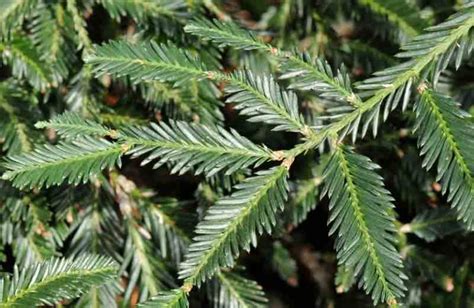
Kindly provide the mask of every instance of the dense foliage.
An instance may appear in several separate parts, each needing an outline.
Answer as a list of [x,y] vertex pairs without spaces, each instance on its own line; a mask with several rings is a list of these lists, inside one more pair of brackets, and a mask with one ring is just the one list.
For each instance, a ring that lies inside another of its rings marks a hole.
[[257,1],[235,0],[0,0],[0,174],[0,307],[58,306],[77,307],[285,307],[390,305],[474,307],[473,241],[474,221],[474,58],[474,2],[467,0],[273,0]]

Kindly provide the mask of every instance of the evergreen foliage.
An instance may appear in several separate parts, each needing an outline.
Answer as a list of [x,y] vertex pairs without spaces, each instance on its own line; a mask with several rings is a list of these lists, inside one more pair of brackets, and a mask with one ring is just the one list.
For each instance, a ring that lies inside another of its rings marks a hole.
[[[67,307],[159,307],[182,308],[197,305],[219,308],[264,307],[281,302],[283,306],[339,305],[355,298],[363,298],[360,306],[376,305],[403,306],[439,305],[448,302],[471,307],[473,302],[470,232],[474,231],[474,135],[471,75],[474,44],[474,1],[433,0],[276,1],[271,4],[256,1],[113,0],[0,0],[0,291],[0,307],[59,305]],[[356,286],[367,295],[354,295]]]
[[159,307],[170,308],[186,308],[190,306],[186,297],[186,292],[181,289],[173,289],[173,290],[162,292],[155,297],[150,298],[149,300],[138,305],[138,307],[143,308]]
[[275,214],[278,210],[282,210],[287,197],[287,185],[286,178],[289,172],[284,165],[267,170],[258,172],[256,176],[248,178],[243,182],[235,186],[237,190],[230,196],[219,200],[213,207],[209,209],[202,221],[198,224],[195,231],[197,235],[189,247],[185,260],[180,267],[180,277],[189,283],[198,285],[210,277],[221,267],[233,267],[234,259],[239,253],[240,249],[249,250],[252,245],[256,245],[257,236],[265,232],[270,233],[275,222]]
[[147,154],[149,155],[141,164],[145,164],[158,158],[158,162],[152,167],[156,168],[168,162],[174,165],[170,172],[178,172],[182,174],[193,168],[197,169],[193,172],[197,174],[204,173],[209,176],[226,168],[226,174],[231,174],[237,170],[246,168],[253,165],[258,165],[273,158],[268,150],[253,143],[233,130],[229,132],[219,127],[214,128],[197,124],[190,124],[183,122],[171,122],[169,126],[163,123],[157,124],[152,123],[150,127],[139,128],[135,127],[124,129],[123,133],[125,141],[135,146],[128,152],[132,157]]
[[389,0],[385,1],[373,0],[359,0],[358,2],[362,5],[367,7],[375,13],[384,16],[392,23],[396,26],[396,28],[403,32],[405,36],[412,37],[419,34],[423,29],[427,27],[427,22],[422,18],[418,8],[408,1],[399,1]]
[[435,240],[463,230],[462,225],[456,220],[456,216],[446,208],[440,208],[422,212],[416,216],[410,223],[404,225],[400,228],[403,233],[412,233],[428,242],[431,242]]
[[107,258],[89,255],[83,255],[75,259],[51,259],[45,262],[21,269],[16,268],[12,278],[4,277],[0,280],[2,299],[1,297],[2,306],[7,307],[18,307],[35,306],[41,304],[47,304],[51,305],[60,301],[60,300],[73,298],[80,294],[85,292],[92,286],[103,284],[105,281],[113,279],[117,271],[117,267],[112,260]]
[[291,92],[282,91],[277,83],[270,78],[264,77],[254,76],[251,71],[235,72],[224,92],[229,95],[226,101],[229,103],[236,103],[235,107],[240,110],[240,114],[249,116],[249,121],[254,122],[261,122],[276,125],[274,130],[293,131],[305,131],[306,127],[302,118],[298,111],[297,98],[295,94]]
[[211,298],[214,298],[214,307],[265,307],[268,301],[266,298],[261,286],[259,286],[256,282],[243,277],[237,273],[233,272],[221,272],[216,274],[215,280],[209,287],[210,290],[207,292],[212,292]]
[[90,120],[81,118],[77,113],[66,112],[56,117],[55,117],[49,121],[40,121],[35,124],[35,128],[41,129],[45,128],[54,129],[57,133],[65,138],[72,139],[76,137],[83,136],[96,136],[103,137],[114,134],[111,130],[107,128],[100,124]]
[[12,74],[15,78],[19,79],[26,78],[31,85],[35,88],[42,91],[51,86],[52,80],[51,72],[40,60],[39,52],[34,48],[33,43],[24,36],[24,34],[19,34],[14,38],[7,42],[0,42],[0,50],[2,53],[2,59],[4,64],[11,66]]
[[472,176],[474,168],[474,162],[472,152],[474,148],[474,127],[469,116],[455,107],[451,99],[426,88],[423,83],[419,88],[421,95],[419,102],[416,106],[417,122],[417,128],[419,136],[419,146],[424,157],[423,166],[430,168],[437,162],[437,178],[442,180],[444,187],[444,193],[448,191],[448,199],[458,214],[458,220],[464,222],[468,230],[474,230],[474,180]]
[[120,163],[120,155],[123,150],[119,145],[116,145],[104,139],[93,139],[89,137],[85,137],[71,142],[63,142],[54,146],[46,144],[38,148],[31,152],[9,157],[4,166],[11,171],[3,173],[3,179],[12,180],[15,187],[38,187],[55,185],[67,182],[70,184],[77,184],[88,181],[91,175],[95,175],[106,168],[111,168],[116,162]]
[[353,268],[354,275],[360,275],[360,283],[368,294],[370,293],[375,303],[382,302],[392,304],[404,293],[403,280],[407,277],[401,272],[402,264],[401,259],[394,246],[395,240],[394,233],[395,229],[392,216],[393,200],[389,193],[383,186],[383,179],[372,170],[380,168],[364,156],[355,153],[350,149],[338,145],[326,168],[325,174],[326,186],[323,194],[327,193],[331,201],[329,205],[330,213],[329,221],[331,225],[330,233],[339,232],[335,243],[339,261],[349,268]]
[[156,80],[170,82],[174,83],[175,86],[184,85],[189,82],[194,78],[205,78],[208,76],[204,64],[188,52],[179,48],[172,44],[158,44],[153,41],[137,45],[128,43],[123,41],[115,41],[108,44],[100,46],[96,49],[94,54],[87,57],[85,60],[94,67],[94,71],[100,74],[107,73],[112,74],[118,77],[125,76],[129,77],[133,81],[149,81]]

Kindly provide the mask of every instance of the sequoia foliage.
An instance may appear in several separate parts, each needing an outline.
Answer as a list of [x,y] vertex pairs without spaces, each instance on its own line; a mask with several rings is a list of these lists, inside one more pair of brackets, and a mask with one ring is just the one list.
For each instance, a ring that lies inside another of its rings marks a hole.
[[474,222],[474,142],[473,97],[474,2],[439,0],[264,1],[160,0],[0,0],[0,136],[1,146],[0,185],[0,307],[27,307],[45,305],[76,307],[240,307],[345,305],[350,300],[355,305],[474,306],[472,259]]

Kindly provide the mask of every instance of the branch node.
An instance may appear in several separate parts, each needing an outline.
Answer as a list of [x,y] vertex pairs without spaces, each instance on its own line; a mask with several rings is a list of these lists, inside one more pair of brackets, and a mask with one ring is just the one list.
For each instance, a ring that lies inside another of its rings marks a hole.
[[284,160],[286,156],[285,157],[285,152],[280,150],[278,151],[274,151],[271,156],[272,156],[272,159],[276,161],[280,161]]
[[412,230],[412,228],[410,224],[405,224],[400,227],[400,232],[405,233],[410,233]]
[[211,80],[215,80],[216,78],[216,73],[212,71],[207,71],[206,74],[208,79]]
[[392,297],[393,298],[389,298],[387,301],[388,306],[389,304],[389,307],[396,307],[398,304],[396,299]]
[[122,153],[125,153],[129,151],[132,146],[132,145],[125,143],[121,145],[120,146]]
[[356,105],[357,99],[357,98],[356,94],[352,92],[346,99],[347,101],[348,102],[353,105]]
[[303,125],[305,126],[301,129],[301,133],[306,137],[310,137],[308,136],[312,135],[312,129],[307,125]]
[[119,134],[117,130],[112,129],[108,131],[107,136],[108,136],[113,139],[118,139]]
[[285,158],[283,162],[282,161],[282,166],[286,168],[288,170],[289,170],[291,166],[294,161],[295,158],[292,156],[288,156],[290,157]]
[[428,87],[428,85],[424,82],[422,82],[418,85],[417,90],[419,94],[423,94]]
[[193,284],[190,282],[185,282],[181,288],[185,293],[189,293],[192,289],[193,288]]

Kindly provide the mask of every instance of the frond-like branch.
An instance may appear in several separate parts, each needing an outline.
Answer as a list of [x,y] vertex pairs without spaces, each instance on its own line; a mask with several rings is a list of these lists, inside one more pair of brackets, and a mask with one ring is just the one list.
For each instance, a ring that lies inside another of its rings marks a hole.
[[92,255],[84,255],[74,259],[53,259],[22,269],[15,268],[13,278],[5,277],[0,278],[0,302],[3,307],[32,307],[42,305],[52,305],[64,299],[72,299],[87,291],[94,286],[98,286],[116,277],[118,268],[117,266],[111,259]]
[[87,53],[92,47],[92,43],[89,37],[86,27],[86,22],[81,15],[79,10],[77,6],[76,0],[67,0],[67,11],[71,14],[74,28],[76,32],[77,36],[78,45],[78,49],[84,49]]
[[168,291],[161,292],[157,295],[151,298],[147,302],[139,303],[137,307],[140,308],[153,308],[157,307],[164,308],[188,308],[189,304],[187,298],[187,292],[180,288],[181,289],[175,289]]
[[111,168],[116,163],[120,164],[120,157],[124,150],[120,145],[111,143],[103,139],[95,140],[89,137],[85,137],[71,142],[63,142],[55,146],[49,145],[44,145],[31,152],[14,156],[7,158],[4,165],[7,170],[3,175],[3,179],[12,181],[13,185],[20,188],[29,187],[29,188],[56,185],[66,182],[77,185],[82,182],[86,182],[90,177],[99,173],[106,168]]
[[60,135],[66,138],[71,139],[81,136],[96,136],[103,137],[107,136],[116,137],[116,133],[110,129],[96,122],[89,120],[83,118],[76,113],[70,112],[64,112],[63,114],[59,115],[48,121],[41,121],[36,123],[35,126],[37,128],[48,128],[53,129]]
[[283,62],[280,69],[283,73],[282,78],[286,78],[298,77],[296,82],[291,83],[291,87],[298,89],[313,90],[328,98],[336,98],[339,100],[349,100],[353,103],[358,102],[359,98],[352,92],[348,76],[343,70],[334,76],[332,70],[327,63],[317,59],[313,60],[308,54],[298,55],[283,51],[263,42],[252,32],[243,29],[231,22],[196,20],[189,23],[183,30],[197,36],[204,40],[209,40],[219,45],[233,48],[239,50],[258,50],[266,52],[270,55],[276,57]]
[[51,73],[44,63],[40,61],[40,57],[30,40],[25,36],[20,37],[18,36],[12,40],[7,42],[0,42],[0,52],[2,52],[3,62],[11,67],[13,76],[19,79],[26,78],[32,86],[39,90],[44,90],[51,86]]
[[415,216],[415,217],[410,223],[403,225],[400,229],[401,232],[406,233],[412,233],[428,242],[431,242],[435,240],[454,233],[462,231],[462,225],[457,220],[456,216],[452,211],[447,208],[443,208],[439,208],[426,210]]
[[251,116],[250,121],[261,121],[277,125],[276,130],[283,130],[300,131],[309,133],[298,110],[297,99],[294,93],[281,90],[277,83],[270,78],[254,76],[251,72],[241,72],[231,75],[226,75],[212,71],[207,71],[203,63],[186,52],[172,45],[157,44],[153,42],[134,45],[123,42],[111,42],[111,43],[97,47],[95,54],[87,57],[86,61],[95,66],[94,71],[101,73],[108,73],[118,76],[128,76],[133,80],[151,81],[155,80],[172,82],[176,86],[188,84],[193,79],[198,80],[207,79],[223,81],[227,83],[226,92],[230,94],[229,102],[238,102],[237,107],[242,109],[242,113]]
[[359,3],[369,8],[375,13],[386,17],[396,28],[401,30],[404,35],[409,38],[417,35],[428,25],[422,18],[418,8],[405,0],[358,0]]
[[119,215],[115,210],[115,205],[109,196],[93,184],[84,187],[88,190],[82,190],[78,187],[69,187],[65,191],[60,186],[61,192],[54,196],[59,199],[55,202],[56,214],[62,208],[69,209],[70,205],[76,203],[85,204],[84,210],[80,211],[70,228],[68,234],[70,241],[68,248],[69,255],[74,256],[80,255],[84,253],[90,253],[110,256],[117,260],[121,260],[121,256],[120,252],[123,245],[123,229]]
[[195,224],[194,216],[190,213],[183,211],[182,205],[174,200],[164,200],[156,204],[151,204],[147,206],[144,218],[145,222],[149,229],[152,236],[159,242],[160,251],[162,258],[171,258],[176,264],[180,263],[191,241],[191,239],[188,234],[188,229],[191,231]]
[[456,211],[458,220],[463,222],[469,230],[474,230],[474,157],[474,127],[471,117],[459,109],[450,97],[443,96],[430,89],[426,89],[426,85],[422,84],[418,89],[423,93],[415,108],[417,121],[416,128],[419,137],[418,142],[422,155],[424,155],[423,166],[430,170],[437,163],[437,179],[442,181],[443,193],[448,192],[448,198],[452,207]]
[[159,44],[152,41],[148,43],[133,44],[122,41],[113,41],[95,48],[95,53],[85,57],[85,61],[94,66],[94,71],[99,75],[107,73],[118,77],[127,76],[134,81],[150,81],[155,80],[173,82],[175,86],[184,85],[194,79],[203,79],[209,77],[203,62],[199,60],[188,52],[171,44]]
[[189,119],[189,120],[199,118],[199,123],[213,125],[223,122],[224,117],[220,109],[222,102],[217,97],[208,95],[210,89],[214,94],[214,85],[210,83],[203,83],[194,81],[185,87],[177,88],[170,84],[157,81],[139,83],[138,87],[140,94],[145,101],[147,107],[157,110],[159,109],[167,114],[168,117],[176,120]]
[[[468,54],[472,49],[472,41],[469,37],[470,30],[474,25],[474,5],[464,7],[459,13],[452,16],[446,21],[436,26],[427,29],[425,34],[417,36],[410,42],[402,47],[404,51],[398,54],[399,57],[410,58],[408,61],[374,74],[375,76],[366,80],[357,87],[365,91],[361,96],[372,96],[353,111],[349,113],[333,126],[346,127],[345,133],[358,131],[360,123],[364,123],[362,129],[362,136],[365,135],[370,125],[372,125],[373,134],[376,135],[381,118],[380,114],[383,112],[383,121],[387,118],[389,113],[393,110],[402,102],[402,110],[406,108],[410,98],[413,82],[417,79],[430,72],[436,76],[445,69],[453,55],[458,59]],[[352,126],[347,127],[348,123]]]
[[290,156],[304,152],[321,143],[328,135],[339,134],[339,140],[351,132],[354,142],[360,131],[363,138],[371,125],[374,136],[377,134],[379,123],[388,117],[388,114],[402,102],[402,110],[407,107],[415,80],[431,72],[435,77],[446,68],[451,58],[456,54],[456,63],[474,49],[473,42],[469,35],[474,25],[474,3],[468,4],[457,13],[452,16],[446,21],[434,27],[427,29],[428,32],[415,38],[403,48],[408,52],[400,53],[400,57],[413,57],[411,60],[374,74],[376,76],[361,83],[358,88],[366,92],[361,93],[361,97],[371,97],[361,103],[356,105],[353,110],[340,115],[337,120],[324,127],[321,131],[305,143],[287,153]]
[[11,32],[21,25],[26,16],[37,6],[39,0],[7,0],[5,1],[0,1],[0,37],[9,35]]
[[247,250],[256,245],[257,236],[265,231],[270,233],[275,221],[275,213],[283,208],[287,195],[288,188],[287,183],[288,170],[284,165],[267,170],[258,172],[256,176],[250,177],[242,183],[235,186],[237,190],[233,194],[218,201],[215,205],[211,206],[203,219],[196,228],[196,235],[188,250],[185,261],[180,265],[180,278],[193,285],[198,285],[215,274],[221,267],[232,267],[234,263],[234,258],[238,256],[241,249]]
[[130,15],[136,22],[142,22],[146,19],[150,19],[160,17],[176,18],[177,17],[182,16],[186,13],[185,9],[187,5],[186,1],[180,0],[99,0],[99,1],[113,18],[120,20],[120,17]]
[[210,299],[214,304],[215,308],[221,307],[222,308],[232,307],[239,308],[248,308],[252,307],[259,308],[266,307],[268,301],[266,298],[261,286],[257,282],[243,277],[235,272],[229,271],[220,271],[216,273],[213,281],[209,286],[209,293]]
[[310,128],[305,128],[304,120],[298,110],[298,104],[296,95],[292,92],[282,90],[278,84],[271,77],[263,76],[255,76],[252,72],[247,70],[238,72],[229,78],[229,82],[225,89],[225,93],[230,95],[226,101],[236,103],[236,108],[239,109],[241,114],[249,116],[249,121],[254,122],[262,122],[277,126],[273,130],[293,131],[295,132],[308,130]]
[[396,241],[393,212],[392,198],[389,192],[384,188],[382,178],[374,170],[380,168],[364,156],[354,153],[351,149],[341,145],[337,146],[325,170],[325,186],[323,194],[327,193],[330,199],[330,216],[329,221],[331,225],[330,234],[337,232],[336,245],[337,254],[339,263],[354,269],[354,273],[358,278],[359,283],[372,298],[375,304],[382,302],[392,304],[402,297],[405,290],[401,259],[394,245]]
[[291,224],[295,226],[299,224],[305,220],[309,212],[315,209],[317,204],[317,197],[322,180],[320,177],[315,177],[310,179],[295,181],[297,182],[290,182],[290,193],[289,204],[285,209],[288,216],[288,220]]
[[69,87],[69,91],[65,97],[65,101],[68,106],[68,109],[75,111],[88,111],[96,109],[96,105],[95,94],[100,93],[100,91],[93,81],[93,75],[91,67],[85,64],[78,73],[72,77],[70,82],[68,86]]
[[32,120],[31,116],[36,113],[31,111],[33,105],[27,92],[21,89],[16,83],[11,80],[0,82],[0,138],[3,144],[2,150],[7,152],[7,154],[16,154],[20,152],[28,152],[33,148],[32,137],[28,121]]
[[336,292],[339,293],[344,293],[346,292],[354,285],[355,281],[354,273],[352,269],[344,265],[340,265],[337,267],[337,271],[335,276],[335,280]]
[[146,229],[139,225],[132,219],[128,219],[128,237],[126,241],[124,261],[121,266],[121,271],[128,269],[129,277],[129,282],[125,291],[124,298],[129,301],[135,288],[139,287],[140,298],[144,299],[148,297],[157,295],[159,291],[175,286],[174,280],[169,271],[164,261],[157,255],[157,251],[150,240],[150,235]]
[[[91,175],[97,174],[106,168],[111,168],[116,162],[120,165],[120,158],[124,153],[129,154],[134,158],[145,154],[149,154],[142,164],[156,160],[155,168],[169,162],[173,167],[171,171],[181,173],[192,170],[197,174],[205,173],[208,177],[224,169],[227,174],[252,166],[257,166],[267,161],[282,159],[266,148],[256,145],[233,130],[229,132],[219,127],[214,128],[198,124],[191,124],[184,122],[173,122],[169,125],[162,123],[158,125],[152,123],[150,127],[126,127],[117,132],[94,122],[81,119],[73,113],[67,113],[49,122],[40,122],[38,127],[53,127],[68,138],[79,138],[72,141],[63,142],[55,146],[45,145],[35,150],[30,153],[9,157],[4,164],[7,169],[3,176],[4,179],[11,180],[16,187],[28,187],[57,185],[66,182],[77,185],[88,180]],[[99,135],[120,138],[120,142],[113,143],[103,139],[95,139],[88,135]]]
[[33,15],[33,18],[29,24],[29,28],[31,32],[31,38],[38,51],[41,61],[47,64],[51,73],[51,78],[55,85],[59,84],[68,74],[71,59],[74,59],[72,52],[64,42],[64,35],[61,28],[60,21],[64,12],[62,6],[58,5],[52,7],[45,4],[46,3],[41,3],[36,9]]
[[204,173],[208,176],[225,169],[227,174],[252,166],[258,165],[273,158],[270,151],[256,145],[233,130],[229,132],[219,127],[214,128],[198,124],[191,124],[179,121],[172,122],[168,125],[162,122],[158,125],[153,123],[148,127],[132,127],[121,130],[124,140],[133,147],[126,153],[136,157],[144,154],[148,154],[147,158],[141,164],[145,164],[158,159],[154,166],[156,168],[166,163],[173,164],[172,172],[184,173],[193,169],[196,174]]
[[119,283],[118,281],[114,284],[107,284],[100,287],[94,287],[80,297],[75,305],[76,308],[88,308],[92,307],[96,308],[103,307],[111,308],[115,308],[119,307],[116,299],[121,290]]
[[312,57],[307,53],[303,53],[298,55],[291,55],[286,58],[280,68],[282,72],[281,79],[287,79],[292,78],[289,88],[308,91],[309,90],[314,91],[324,98],[344,102],[355,105],[361,102],[360,98],[353,92],[349,75],[343,65],[335,74],[327,61],[317,58]]
[[296,261],[294,260],[289,251],[280,241],[277,240],[273,242],[270,260],[272,268],[278,275],[281,279],[291,285],[292,284],[298,283],[298,270]]
[[230,22],[223,22],[215,19],[211,21],[203,19],[198,19],[188,23],[184,28],[185,31],[197,36],[206,41],[211,41],[221,47],[231,47],[240,50],[268,50],[273,49],[271,45],[265,43],[255,35],[255,33],[243,29],[234,23]]

